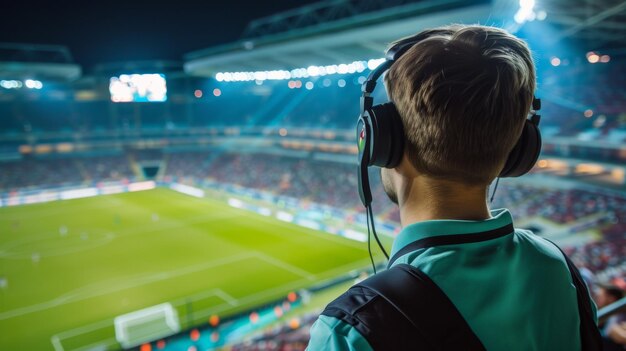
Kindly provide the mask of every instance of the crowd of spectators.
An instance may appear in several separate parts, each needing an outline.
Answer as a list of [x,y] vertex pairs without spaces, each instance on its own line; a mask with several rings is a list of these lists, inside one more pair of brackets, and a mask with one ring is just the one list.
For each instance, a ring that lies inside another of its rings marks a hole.
[[97,182],[102,181],[115,181],[133,178],[133,173],[128,160],[125,155],[121,155],[117,156],[103,156],[84,158],[77,160],[84,173],[86,181],[93,181]]
[[183,153],[167,154],[166,159],[167,161],[165,165],[166,169],[166,180],[175,180],[181,182],[191,182],[194,180],[200,180],[205,179],[208,175],[208,165],[211,157],[209,153],[203,152],[187,152]]
[[225,348],[224,351],[301,351],[305,349],[308,343],[309,337],[309,329],[318,317],[318,313],[309,313],[297,319],[296,326],[293,320],[285,324],[280,324],[249,340]]
[[[337,207],[349,206],[353,207],[359,199],[355,196],[356,180],[354,166],[342,163],[336,163],[270,155],[230,155],[226,154],[217,158],[212,164],[209,175],[217,181],[235,183],[242,186],[260,189],[271,189],[278,194],[321,203]],[[233,177],[233,173],[238,175]]]
[[75,159],[25,159],[23,160],[4,162],[0,164],[1,169],[0,174],[0,189],[9,190],[45,185],[61,185],[69,183],[76,183],[84,181],[81,171]]
[[0,192],[6,192],[31,188],[86,184],[104,181],[114,181],[132,178],[134,176],[127,157],[123,154],[114,156],[68,157],[37,159],[31,157],[19,160],[0,162]]

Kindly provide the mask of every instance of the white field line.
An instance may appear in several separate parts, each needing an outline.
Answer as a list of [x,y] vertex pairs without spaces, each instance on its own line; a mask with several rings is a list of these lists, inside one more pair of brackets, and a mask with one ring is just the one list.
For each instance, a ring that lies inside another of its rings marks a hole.
[[50,340],[51,340],[51,342],[55,351],[64,351],[64,349],[57,335],[53,335]]
[[[31,244],[38,241],[53,239],[64,238],[70,238],[78,233],[74,232],[66,234],[66,237],[61,237],[56,228],[52,229],[52,230],[22,237],[14,240],[8,241],[4,243],[0,247],[5,250],[13,248],[20,245]],[[113,231],[97,227],[91,227],[91,229],[86,232],[100,236]]]
[[300,226],[294,223],[285,222],[278,220],[273,217],[258,216],[258,220],[272,223],[272,225],[288,228],[291,230],[284,233],[287,234],[292,234],[291,232],[295,229],[304,234],[314,236],[346,246],[351,246],[349,247],[363,249],[362,243],[340,237],[339,235],[336,235]]
[[[70,244],[78,244],[81,246],[75,246],[61,247],[51,250],[46,250],[42,252],[39,252],[40,256],[44,258],[59,256],[81,252],[98,248],[106,245],[115,239],[117,235],[113,232],[109,232],[104,234],[95,234],[91,232],[87,235],[92,236],[86,242],[74,242]],[[25,252],[15,251],[14,252],[8,251],[4,247],[4,250],[0,250],[0,258],[10,260],[32,260],[32,251]],[[37,240],[42,240],[51,239],[56,240],[59,238],[47,238],[43,239],[41,238]]]
[[[238,216],[235,214],[225,214],[204,215],[193,217],[183,221],[178,221],[164,220],[160,222],[137,226],[124,230],[116,231],[111,231],[104,235],[105,239],[99,238],[92,240],[98,240],[107,241],[97,245],[86,247],[82,249],[77,248],[69,249],[71,248],[53,250],[52,253],[44,253],[42,257],[56,256],[84,251],[105,245],[117,237],[130,235],[150,233],[156,231],[169,230],[187,226],[208,220],[217,220],[230,218]],[[31,251],[25,252],[11,252],[6,250],[14,246],[35,241],[48,239],[49,234],[40,234],[33,237],[23,238],[8,242],[0,246],[0,258],[5,259],[31,259]],[[113,237],[108,235],[113,233]],[[103,228],[95,228],[101,230]]]
[[[303,285],[310,283],[306,277],[298,280],[289,282],[285,284],[252,294],[246,296],[237,300],[238,304],[241,305],[247,303],[256,301],[260,302],[267,297],[275,295],[279,293],[295,289],[303,288]],[[316,276],[333,276],[337,272],[344,272],[359,268],[369,263],[369,259],[356,263],[351,263],[343,266],[337,267],[319,274]],[[211,315],[220,313],[231,308],[226,304],[221,304],[209,308],[203,311],[194,311],[195,319],[203,319]]]
[[[90,324],[72,329],[56,334],[51,337],[52,342],[54,347],[55,340],[58,344],[58,348],[59,346],[62,351],[63,349],[61,340],[81,334],[89,332],[107,327],[113,327],[114,325],[113,319],[108,319]],[[66,333],[69,336],[65,336]]]
[[[78,289],[78,293],[85,291],[85,295],[81,296],[74,291],[51,300],[36,304],[2,312],[0,314],[0,320],[11,318],[25,314],[31,313],[58,306],[71,302],[79,301],[139,286],[185,274],[193,273],[210,268],[216,265],[225,264],[217,260],[173,271],[160,272],[152,275],[141,277],[133,277],[133,283],[119,284],[104,283],[100,282],[96,285],[104,285],[105,287],[96,287],[90,286]],[[205,215],[194,217],[186,221],[179,221],[166,225],[161,225],[157,226],[151,223],[150,225],[141,227],[135,227],[128,230],[118,231],[117,236],[135,234],[143,234],[150,231],[165,230],[189,225],[193,223],[211,219],[236,217],[236,214],[222,214],[220,215]],[[314,280],[315,276],[310,273],[300,269],[285,262],[275,259],[261,253],[254,254],[250,253],[234,256],[236,260],[256,257],[269,263],[304,277],[308,280]],[[325,237],[331,236],[331,235],[320,233]],[[91,289],[98,290],[95,292],[90,292]],[[277,224],[283,224],[280,221],[276,221]],[[229,263],[229,258],[227,258],[225,263]]]
[[238,300],[229,294],[222,290],[218,288],[217,288],[215,289],[214,290],[214,294],[222,299],[232,306],[236,306],[239,305]]
[[[67,339],[78,335],[112,326],[113,326],[113,319],[109,319],[81,327],[76,328],[53,335],[50,340],[56,351],[64,351],[61,340]],[[218,288],[202,293],[202,297],[216,296],[225,301],[225,304],[219,304],[222,305],[227,305],[234,306],[238,305],[237,299]],[[85,345],[73,351],[89,350],[93,347],[104,345],[109,346],[116,345],[118,341],[114,338],[110,338],[99,341],[86,345]]]
[[113,293],[135,287],[192,273],[195,273],[212,268],[223,265],[235,263],[243,260],[256,258],[252,253],[243,253],[238,255],[226,257],[204,263],[170,271],[161,272],[141,277],[130,277],[129,282],[118,284],[107,282],[102,282],[73,291],[51,300],[44,302],[28,306],[7,311],[0,313],[0,320],[3,320],[26,314],[35,312],[73,302],[81,301],[87,299]]
[[[239,306],[249,302],[260,301],[266,298],[285,291],[301,288],[303,284],[309,283],[308,279],[304,278],[291,282],[249,295],[237,300]],[[195,319],[205,319],[214,314],[218,314],[232,308],[227,304],[220,304],[202,311],[194,311]]]
[[[109,326],[113,326],[113,319],[109,319],[81,327],[76,328],[66,331],[55,334],[53,337],[59,340],[70,338],[78,335],[93,331],[104,328]],[[211,289],[208,293],[204,293],[204,297],[212,296],[216,296],[225,301],[225,304],[230,304],[230,300],[235,300],[236,304],[236,299],[219,289]],[[224,297],[220,296],[221,293]],[[229,298],[223,298],[227,296]]]
[[[235,300],[230,302],[223,297],[218,295],[221,298],[226,302],[201,311],[194,311],[195,319],[204,319],[214,314],[218,314],[233,307],[232,302],[238,305],[262,300],[269,296],[275,295],[279,293],[294,289],[300,288],[311,282],[306,278],[302,278],[270,289],[251,294],[239,299],[229,296]],[[59,340],[66,339],[81,334],[113,325],[113,319],[108,319],[85,326],[72,329],[53,335],[52,340]],[[345,272],[360,268],[369,263],[369,259],[353,263],[343,265],[315,275],[317,277],[328,277],[333,276],[339,272]],[[192,296],[189,298],[206,297],[216,294],[219,289],[213,289],[208,292],[203,292]],[[184,302],[185,299],[179,299],[171,302],[174,306]]]
[[[27,213],[17,213],[12,215],[0,216],[1,219],[13,221],[16,220],[31,220],[37,217],[43,217],[61,214],[78,209],[83,210],[97,210],[117,207],[118,205],[114,203],[98,203],[90,206],[83,204],[71,204],[65,201],[55,201],[55,207],[43,209],[37,211],[33,211],[32,207],[29,207]],[[61,206],[58,204],[64,204]]]
[[212,296],[216,296],[216,290],[219,290],[217,289],[210,289],[212,290],[203,291],[199,293],[169,301],[173,305],[181,305],[186,303],[191,300],[197,301],[198,300],[205,299]]
[[315,275],[305,270],[299,268],[284,261],[275,258],[265,254],[261,252],[255,251],[254,255],[260,259],[266,262],[283,269],[298,275],[311,281],[315,280]]
[[[103,350],[107,350],[111,349],[108,347],[113,346],[118,344],[117,340],[113,337],[114,338],[110,338],[100,341],[86,345],[80,347],[71,351],[74,351]],[[106,348],[102,348],[102,346],[106,346]]]

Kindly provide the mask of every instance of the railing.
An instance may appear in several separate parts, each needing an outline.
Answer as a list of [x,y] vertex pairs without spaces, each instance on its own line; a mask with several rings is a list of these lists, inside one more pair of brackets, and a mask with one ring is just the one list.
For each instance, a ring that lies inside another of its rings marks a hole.
[[601,323],[605,321],[611,316],[620,313],[626,313],[626,297],[625,297],[613,303],[598,310],[598,322]]

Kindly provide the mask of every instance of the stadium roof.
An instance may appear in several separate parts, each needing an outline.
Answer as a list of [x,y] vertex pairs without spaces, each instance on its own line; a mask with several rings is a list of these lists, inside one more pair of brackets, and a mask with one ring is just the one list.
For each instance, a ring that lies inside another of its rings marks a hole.
[[5,78],[36,78],[66,80],[73,80],[79,78],[81,74],[81,67],[73,62],[73,59],[67,47],[52,45],[18,44],[10,43],[0,43],[0,77]]
[[94,67],[94,74],[100,76],[108,76],[127,73],[178,73],[183,71],[183,66],[182,62],[169,60],[146,60],[142,61],[134,61],[112,62],[99,64]]
[[[400,37],[413,34],[424,28],[453,23],[473,23],[496,24],[514,32],[522,26],[513,20],[515,12],[522,6],[522,2],[514,0],[329,0],[252,21],[247,27],[242,38],[236,42],[190,53],[185,56],[185,71],[191,75],[211,76],[219,72],[258,71],[280,70],[319,65],[329,65],[381,57],[388,43]],[[583,44],[583,48],[619,55],[626,55],[626,0],[553,0],[535,1],[525,1],[545,13],[553,33],[541,39],[551,46],[560,41],[574,41]]]
[[549,15],[550,22],[560,30],[552,40],[557,41],[571,37],[589,43],[594,50],[609,49],[619,54],[626,54],[626,0],[552,0],[541,3]]
[[209,76],[221,71],[248,71],[282,69],[318,65],[327,65],[381,57],[388,43],[401,37],[413,34],[421,29],[455,22],[472,23],[485,22],[492,8],[491,1],[444,0],[424,1],[377,0],[363,1],[331,0],[307,6],[251,22],[242,39],[236,42],[191,53],[186,55],[185,71],[190,74]]

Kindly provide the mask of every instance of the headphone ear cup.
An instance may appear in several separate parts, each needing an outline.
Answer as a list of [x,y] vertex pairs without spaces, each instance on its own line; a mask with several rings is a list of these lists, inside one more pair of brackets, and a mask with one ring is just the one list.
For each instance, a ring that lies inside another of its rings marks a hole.
[[395,106],[391,101],[387,103],[374,106],[368,113],[372,123],[372,130],[370,142],[370,165],[388,168],[394,168],[400,163],[404,150],[404,130],[400,116]]
[[509,154],[504,167],[498,177],[519,177],[529,172],[535,164],[541,151],[541,144],[542,144],[540,132],[537,124],[528,119],[525,122],[522,133],[518,141]]

